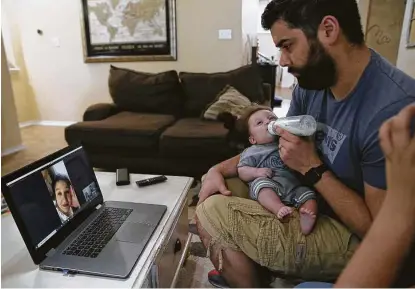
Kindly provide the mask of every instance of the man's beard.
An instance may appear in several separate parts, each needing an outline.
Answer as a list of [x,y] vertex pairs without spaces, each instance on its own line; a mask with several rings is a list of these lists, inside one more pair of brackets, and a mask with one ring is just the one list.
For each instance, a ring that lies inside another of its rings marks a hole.
[[307,62],[302,68],[289,67],[288,72],[297,74],[299,86],[305,89],[312,90],[320,90],[328,88],[334,85],[337,81],[337,71],[335,63],[332,57],[328,54],[324,48],[318,40],[310,40],[310,49],[308,57]]

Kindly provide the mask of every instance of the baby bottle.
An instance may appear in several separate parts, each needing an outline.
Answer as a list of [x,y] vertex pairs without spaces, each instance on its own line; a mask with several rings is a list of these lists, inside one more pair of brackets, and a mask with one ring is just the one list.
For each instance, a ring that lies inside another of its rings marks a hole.
[[277,127],[279,127],[295,135],[300,136],[309,136],[313,135],[316,131],[317,127],[317,123],[313,116],[307,115],[302,115],[300,116],[295,116],[280,118],[276,120],[269,123],[268,126],[268,132],[273,135],[277,135],[276,131]]

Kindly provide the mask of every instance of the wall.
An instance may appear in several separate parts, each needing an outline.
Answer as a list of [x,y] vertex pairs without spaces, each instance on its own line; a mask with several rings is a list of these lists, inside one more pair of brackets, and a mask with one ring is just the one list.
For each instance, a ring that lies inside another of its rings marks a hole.
[[19,25],[16,21],[18,19],[15,14],[17,12],[13,7],[13,0],[2,0],[2,22],[6,21],[7,25],[5,29],[8,29],[10,46],[14,57],[15,63],[19,69],[18,71],[11,71],[11,78],[12,86],[14,93],[14,97],[17,113],[19,123],[39,120],[40,117],[38,109],[34,91],[31,85],[22,48]]
[[367,27],[368,16],[369,14],[369,9],[371,0],[358,0],[359,13],[360,13],[361,20],[363,31],[366,31]]
[[402,33],[401,38],[398,58],[397,63],[397,67],[405,72],[411,76],[415,78],[415,48],[410,49],[406,48],[406,40],[407,30],[409,27],[409,21],[411,17],[410,0],[407,1],[407,2]]
[[[20,28],[23,51],[42,120],[74,121],[81,119],[82,114],[88,105],[99,102],[106,102],[110,101],[107,85],[108,74],[110,63],[87,64],[83,63],[83,55],[80,22],[80,0],[6,0],[13,3],[13,9],[18,12],[18,21]],[[238,67],[242,62],[242,29],[241,25],[242,11],[242,0],[177,0],[178,61],[172,62],[151,62],[115,63],[115,65],[148,72],[158,72],[170,69],[207,72],[224,71]],[[232,29],[232,40],[218,40],[218,29]],[[52,38],[59,38],[60,47],[55,47],[52,42]],[[36,32],[37,28],[43,30],[43,36],[39,36]]]
[[368,46],[374,49],[387,59],[393,64],[395,65],[397,61],[401,35],[404,11],[405,11],[405,0],[375,0],[370,2],[370,5],[365,39]]
[[1,96],[1,149],[2,155],[11,150],[18,148],[22,143],[19,126],[18,125],[15,103],[14,104],[13,91],[11,85],[9,71],[6,56],[4,50],[3,40],[1,40]]
[[258,19],[257,19],[259,7],[259,2],[252,0],[242,0],[242,17],[241,21],[242,29],[242,34],[243,56],[243,63],[246,64],[251,63],[252,46],[256,45],[256,40],[255,36],[257,35],[257,25]]

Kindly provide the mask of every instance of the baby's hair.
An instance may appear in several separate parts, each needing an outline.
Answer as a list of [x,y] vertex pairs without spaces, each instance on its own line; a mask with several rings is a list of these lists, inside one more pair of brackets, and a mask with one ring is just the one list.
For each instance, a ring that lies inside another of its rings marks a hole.
[[260,110],[266,110],[273,111],[270,107],[258,105],[259,104],[253,104],[245,108],[240,117],[238,117],[228,112],[223,112],[218,115],[217,120],[222,121],[224,127],[230,131],[227,136],[228,142],[233,143],[242,144],[244,147],[249,146],[248,137],[249,139],[249,132],[248,121],[251,116],[256,112]]
[[219,114],[217,118],[218,120],[224,123],[224,127],[229,130],[233,130],[235,127],[237,119],[237,117],[228,112],[223,112]]
[[246,108],[239,118],[237,120],[235,126],[237,130],[248,137],[249,135],[249,127],[248,123],[249,119],[252,115],[258,111],[263,110],[273,111],[270,107],[258,105],[256,104]]

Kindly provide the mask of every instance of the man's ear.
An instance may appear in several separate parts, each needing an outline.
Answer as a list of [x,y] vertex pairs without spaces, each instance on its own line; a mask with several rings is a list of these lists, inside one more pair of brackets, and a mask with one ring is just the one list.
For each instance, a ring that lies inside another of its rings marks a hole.
[[341,29],[338,21],[336,17],[329,15],[323,18],[319,26],[318,31],[318,38],[323,45],[325,45],[324,44],[329,46],[334,44],[339,38],[341,33]]
[[249,141],[252,145],[256,144],[256,140],[251,136],[249,136]]

